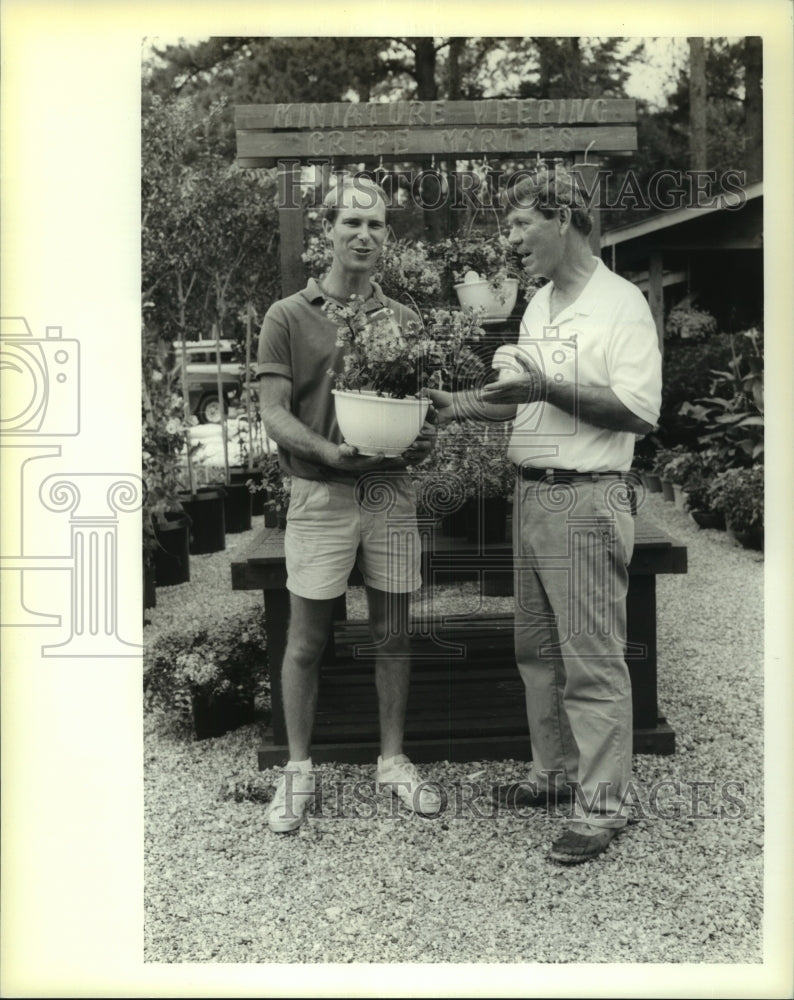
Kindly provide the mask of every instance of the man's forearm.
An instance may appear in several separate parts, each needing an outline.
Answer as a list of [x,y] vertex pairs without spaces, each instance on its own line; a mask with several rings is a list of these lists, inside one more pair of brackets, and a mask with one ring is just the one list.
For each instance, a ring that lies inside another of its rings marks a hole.
[[302,460],[328,466],[332,465],[338,451],[337,446],[310,429],[284,407],[274,405],[262,408],[262,417],[267,435],[280,446]]
[[453,393],[451,404],[456,420],[474,420],[498,422],[505,422],[513,419],[516,414],[517,406],[512,404],[502,404],[483,402],[474,390],[464,390]]
[[560,383],[544,380],[545,396],[546,402],[571,415],[577,416],[589,424],[610,430],[628,432],[645,435],[652,430],[653,426],[636,415],[624,405],[613,391],[607,387],[585,387],[566,382]]

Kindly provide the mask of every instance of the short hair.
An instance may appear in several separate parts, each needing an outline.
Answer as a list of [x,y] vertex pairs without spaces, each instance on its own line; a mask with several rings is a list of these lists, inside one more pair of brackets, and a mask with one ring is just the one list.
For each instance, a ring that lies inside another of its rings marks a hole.
[[543,167],[532,174],[523,177],[504,192],[503,201],[508,210],[519,208],[535,208],[548,219],[556,215],[561,207],[571,208],[571,220],[573,227],[586,237],[593,230],[593,219],[575,175],[563,167],[556,166],[553,170]]
[[385,190],[368,176],[352,176],[348,175],[331,189],[324,198],[320,216],[331,224],[335,221],[341,206],[342,197],[345,192],[351,189],[355,191],[359,200],[354,203],[353,207],[369,208],[374,206],[378,198],[382,201],[387,212],[390,206],[389,198]]

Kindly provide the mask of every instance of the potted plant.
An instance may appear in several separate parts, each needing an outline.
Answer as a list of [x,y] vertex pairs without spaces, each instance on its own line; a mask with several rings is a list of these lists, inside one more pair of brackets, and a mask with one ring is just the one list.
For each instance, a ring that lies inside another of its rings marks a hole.
[[665,332],[668,336],[684,340],[700,341],[717,332],[717,322],[713,315],[706,311],[697,309],[690,303],[688,298],[670,310],[665,325]]
[[189,553],[189,523],[179,499],[179,476],[192,419],[177,386],[177,374],[169,361],[169,346],[154,330],[143,328],[142,343],[142,476],[147,490],[142,511],[145,608],[153,606],[156,600],[152,584],[163,586],[188,582],[190,578]]
[[420,319],[398,324],[390,308],[367,313],[362,298],[354,295],[345,306],[328,300],[322,308],[337,325],[338,367],[329,371],[335,386],[333,390],[337,420],[344,439],[365,455],[382,453],[385,457],[398,457],[409,447],[420,433],[430,402],[417,394],[424,388],[449,386],[458,367],[469,362],[476,367],[482,364],[471,351],[471,344],[481,339],[485,333],[474,314],[436,308],[427,310]]
[[697,477],[702,477],[708,472],[715,473],[717,470],[715,464],[716,454],[712,452],[698,452],[682,449],[676,453],[664,467],[662,473],[662,478],[673,485],[675,505],[684,511],[686,503],[686,494],[690,481]]
[[290,494],[290,477],[281,471],[277,455],[275,451],[261,454],[257,462],[259,474],[249,479],[246,484],[250,493],[261,497],[266,527],[274,527],[285,528]]
[[710,528],[724,531],[726,527],[724,512],[717,508],[711,491],[712,477],[703,475],[694,475],[687,485],[687,507],[692,518],[698,526],[705,529]]
[[723,511],[729,536],[745,548],[763,549],[764,510],[764,465],[757,464],[749,468],[740,467],[728,469],[718,474],[714,479],[710,488],[713,506]]
[[227,615],[219,620],[191,621],[163,632],[147,644],[144,653],[144,703],[147,709],[164,712],[180,732],[192,734],[195,739],[214,737],[254,720],[257,696],[263,687],[266,674],[266,638],[261,608]]
[[450,423],[438,429],[434,448],[428,460],[411,468],[410,472],[416,489],[418,516],[422,519],[433,522],[441,533],[449,537],[465,537],[469,534],[470,518],[468,510],[469,490],[465,475],[465,452],[467,444],[467,427],[460,423]]
[[739,466],[762,461],[764,450],[764,405],[763,338],[760,330],[754,327],[730,338],[731,359],[728,363],[728,370],[711,370],[712,380],[709,397],[697,399],[694,403],[684,402],[679,409],[679,415],[693,419],[700,432],[698,441],[702,444],[719,450],[724,466]]
[[480,311],[482,322],[488,324],[504,321],[511,313],[517,300],[519,281],[512,267],[512,252],[507,239],[499,234],[488,236],[469,231],[466,236],[454,236],[440,242],[433,247],[432,252],[442,265],[444,272],[445,285],[450,295],[453,290],[461,307]]
[[670,449],[660,448],[654,457],[650,475],[659,478],[660,488],[665,500],[670,502],[674,502],[674,494],[672,483],[664,478],[664,471],[666,467],[681,449],[677,448]]

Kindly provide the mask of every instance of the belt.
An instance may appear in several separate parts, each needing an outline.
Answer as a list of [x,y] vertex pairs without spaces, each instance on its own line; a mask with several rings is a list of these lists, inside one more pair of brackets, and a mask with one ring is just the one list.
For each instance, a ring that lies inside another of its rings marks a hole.
[[587,481],[592,482],[604,479],[626,479],[633,478],[628,473],[607,471],[603,472],[582,472],[575,470],[571,470],[548,468],[541,468],[522,466],[518,470],[521,477],[526,480],[537,481],[543,481],[549,484],[562,483],[583,482]]

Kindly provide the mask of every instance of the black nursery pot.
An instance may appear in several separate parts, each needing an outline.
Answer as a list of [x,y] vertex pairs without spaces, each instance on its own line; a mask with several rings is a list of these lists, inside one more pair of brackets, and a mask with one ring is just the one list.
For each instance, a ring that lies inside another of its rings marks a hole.
[[194,494],[186,493],[179,494],[179,500],[190,521],[190,539],[189,552],[194,555],[211,553],[225,549],[225,535],[224,488],[216,486],[200,487]]
[[[232,485],[246,484],[250,479],[258,483],[261,479],[261,473],[254,470],[249,470],[241,467],[229,468],[229,480]],[[252,516],[259,516],[264,514],[265,508],[265,494],[263,490],[259,490],[251,495],[251,512]],[[227,533],[232,530],[227,523]]]
[[142,568],[143,602],[143,611],[156,607],[156,575],[154,562],[146,562],[144,559]]
[[166,513],[166,522],[157,522],[154,527],[155,536],[158,544],[154,556],[154,565],[155,581],[157,586],[169,586],[189,582],[190,578],[189,547],[189,520],[183,513]]
[[226,487],[224,501],[225,527],[227,534],[238,533],[250,530],[252,522],[252,495],[245,484],[236,483]]

